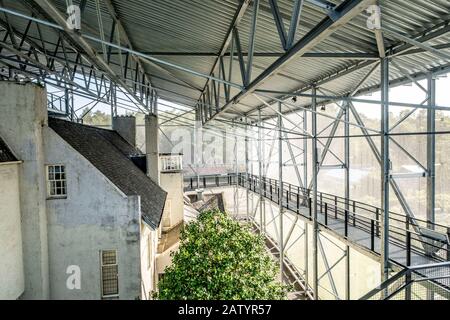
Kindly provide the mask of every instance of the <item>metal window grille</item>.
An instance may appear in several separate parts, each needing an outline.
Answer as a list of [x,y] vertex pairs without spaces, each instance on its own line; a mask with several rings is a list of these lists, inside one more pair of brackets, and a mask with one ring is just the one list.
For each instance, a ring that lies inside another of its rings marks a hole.
[[48,165],[47,168],[47,189],[48,197],[52,198],[65,197],[67,196],[66,177],[65,165]]
[[118,296],[119,292],[118,283],[118,275],[117,250],[102,250],[101,253],[101,264],[102,296],[103,298],[107,297]]

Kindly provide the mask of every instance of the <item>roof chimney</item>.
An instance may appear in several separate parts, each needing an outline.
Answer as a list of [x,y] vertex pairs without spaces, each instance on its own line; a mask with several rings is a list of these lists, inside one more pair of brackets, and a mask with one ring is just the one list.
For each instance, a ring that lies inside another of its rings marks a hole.
[[160,182],[159,145],[159,129],[158,118],[155,114],[150,114],[145,116],[145,140],[147,160],[147,175],[154,181],[159,184]]
[[131,145],[136,146],[136,118],[133,116],[125,115],[127,116],[117,116],[113,117],[112,122],[112,129],[118,132],[125,140],[131,144]]

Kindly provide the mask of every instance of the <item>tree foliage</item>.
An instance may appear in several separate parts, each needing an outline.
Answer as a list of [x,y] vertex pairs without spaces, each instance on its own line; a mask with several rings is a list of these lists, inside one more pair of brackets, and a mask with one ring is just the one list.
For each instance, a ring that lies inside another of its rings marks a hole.
[[159,284],[158,299],[218,300],[283,299],[286,295],[287,288],[275,280],[277,273],[277,266],[265,249],[263,238],[253,233],[246,227],[233,220],[225,213],[218,211],[207,211],[200,214],[197,221],[188,224],[182,232],[179,250],[173,254],[172,264],[165,269],[165,274]]

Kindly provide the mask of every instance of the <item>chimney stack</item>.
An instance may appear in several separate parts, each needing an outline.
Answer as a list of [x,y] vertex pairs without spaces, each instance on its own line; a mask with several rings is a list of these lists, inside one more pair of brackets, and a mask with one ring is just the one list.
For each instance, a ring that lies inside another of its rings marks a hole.
[[125,140],[131,144],[131,145],[136,146],[136,118],[133,116],[124,115],[126,116],[114,116],[112,120],[112,129],[118,132]]
[[160,185],[160,174],[159,151],[159,129],[158,118],[155,114],[150,114],[145,116],[145,141],[147,161],[147,175],[154,181]]

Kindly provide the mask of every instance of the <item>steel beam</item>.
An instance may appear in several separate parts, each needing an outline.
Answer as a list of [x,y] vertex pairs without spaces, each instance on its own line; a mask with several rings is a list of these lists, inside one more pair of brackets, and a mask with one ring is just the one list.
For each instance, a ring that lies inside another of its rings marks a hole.
[[252,15],[251,26],[249,35],[248,54],[247,62],[246,73],[244,80],[244,86],[246,86],[250,83],[251,79],[252,70],[253,64],[253,55],[255,43],[256,34],[256,30],[258,18],[259,6],[259,0],[253,0],[253,10]]
[[333,20],[331,17],[327,17],[297,42],[283,55],[279,58],[259,75],[242,91],[233,98],[231,102],[225,104],[221,110],[221,111],[213,115],[208,121],[213,119],[244,98],[277,72],[291,60],[304,54],[309,51],[319,43],[333,33],[340,27],[344,25],[366,8],[366,7],[374,2],[374,0],[347,0],[334,9],[339,18]]
[[[213,65],[209,74],[212,76],[218,66],[220,61],[220,57],[223,57],[228,49],[233,40],[236,28],[242,19],[244,15],[250,4],[250,1],[240,1],[226,34],[225,38],[222,44],[216,59]],[[207,80],[198,100],[200,101],[201,97],[205,92],[209,84],[210,79]],[[234,53],[233,49],[230,53],[231,57]],[[230,65],[232,62],[230,59]]]
[[63,28],[65,35],[78,46],[83,49],[90,61],[91,61],[101,70],[105,71],[108,75],[110,79],[121,85],[131,96],[145,108],[145,104],[122,79],[120,75],[119,77],[110,67],[107,62],[102,59],[95,51],[91,46],[83,37],[73,30],[69,29],[66,23],[66,19],[61,13],[50,1],[46,0],[32,0],[45,14],[53,19],[59,26]]

